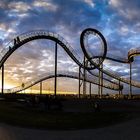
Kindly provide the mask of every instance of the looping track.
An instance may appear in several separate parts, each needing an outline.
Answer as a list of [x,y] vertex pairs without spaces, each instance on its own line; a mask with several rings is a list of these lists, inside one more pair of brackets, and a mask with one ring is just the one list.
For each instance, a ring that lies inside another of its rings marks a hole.
[[[128,53],[128,59],[123,59],[114,58],[106,56],[107,50],[107,45],[106,41],[104,37],[100,32],[95,29],[88,28],[83,31],[81,35],[80,41],[82,49],[86,57],[90,63],[92,65],[84,66],[82,60],[69,44],[65,39],[58,34],[43,30],[33,31],[19,35],[18,37],[14,39],[6,46],[4,48],[0,53],[0,68],[1,68],[10,55],[20,47],[25,44],[31,41],[39,39],[44,39],[51,40],[59,44],[74,61],[79,67],[84,68],[95,77],[98,77],[98,75],[92,71],[95,68],[99,69],[101,71],[111,77],[125,83],[130,84],[130,80],[126,78],[123,78],[116,74],[106,69],[102,69],[99,67],[103,61],[104,59],[108,59],[122,63],[130,63],[133,59],[133,57],[140,54],[140,51],[138,50],[132,51],[131,49]],[[105,53],[102,55],[104,56],[89,56],[88,51],[87,51],[85,46],[84,45],[83,40],[85,37],[86,32],[93,34],[94,31],[96,35],[97,33],[102,40]],[[111,83],[102,86],[110,89],[114,89],[117,90],[122,89],[122,84],[118,89],[118,83],[116,83],[104,78],[104,80],[106,80],[112,83],[111,87],[110,84]],[[99,58],[101,57],[102,59],[102,61],[98,64],[95,63],[91,60],[95,57]],[[132,85],[140,88],[140,83],[136,81],[132,81],[131,84]],[[62,76],[67,77],[73,77],[77,79],[77,76],[74,77],[74,75],[67,74],[66,76],[65,74]],[[95,84],[99,85],[99,83],[98,82],[94,83],[94,81],[90,81],[90,79],[87,79],[87,81],[89,81]],[[48,76],[44,77],[44,78],[48,78]],[[41,80],[42,79],[36,81],[36,82]],[[53,77],[53,75],[50,76]]]
[[[135,81],[125,78],[121,77],[115,73],[110,71],[107,69],[102,69],[99,67],[101,63],[102,63],[104,59],[107,59],[121,63],[129,63],[133,62],[134,58],[132,58],[138,55],[140,55],[140,49],[133,49],[128,51],[128,57],[127,59],[123,58],[123,59],[118,57],[114,58],[116,57],[110,57],[106,56],[107,46],[104,36],[98,31],[95,29],[89,28],[87,29],[86,29],[82,32],[80,40],[82,49],[84,50],[82,51],[86,54],[85,55],[92,65],[94,65],[94,67],[95,67],[99,70],[103,72],[105,74],[111,77],[127,84],[131,84],[133,86],[140,88],[140,82]],[[86,51],[86,46],[84,46],[83,39],[84,39],[84,35],[88,34],[86,33],[90,34],[91,33],[92,35],[94,31],[95,35],[98,34],[101,38],[104,44],[104,55],[102,56],[93,56],[91,58],[88,54],[87,49]],[[102,58],[102,62],[98,64],[95,63],[91,60],[95,58]]]
[[[94,68],[98,68],[103,62],[106,57],[107,51],[107,43],[104,37],[98,30],[90,28],[85,29],[81,34],[80,39],[80,41],[81,47],[83,51],[85,56],[94,67]],[[102,46],[103,52],[102,56],[97,57],[91,56],[90,57],[88,50],[87,52],[86,46],[84,42],[85,39],[87,35],[89,35],[92,34],[98,37],[102,43]],[[101,58],[98,64],[93,61],[94,58]]]

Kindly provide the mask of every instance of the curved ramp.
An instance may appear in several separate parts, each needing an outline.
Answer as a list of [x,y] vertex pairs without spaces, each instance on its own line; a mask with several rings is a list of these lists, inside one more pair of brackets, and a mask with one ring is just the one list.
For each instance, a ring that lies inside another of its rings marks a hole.
[[[54,72],[50,72],[50,73],[45,74],[40,77],[38,77],[32,81],[30,81],[26,83],[24,83],[24,87],[22,87],[22,85],[17,87],[13,87],[15,88],[5,90],[5,93],[16,93],[22,91],[31,87],[45,80],[50,79],[55,77]],[[100,85],[99,81],[95,78],[97,77],[92,77],[89,75],[87,75],[85,79],[85,81],[93,84],[102,86],[109,89],[116,90],[120,90],[121,87],[122,89],[122,85],[110,84],[109,82],[109,84],[104,82],[103,85]],[[78,81],[79,77],[79,73],[73,72],[60,71],[60,73],[58,70],[57,77],[64,77],[68,78],[77,79]],[[83,76],[81,74],[80,79],[81,80],[83,80]]]

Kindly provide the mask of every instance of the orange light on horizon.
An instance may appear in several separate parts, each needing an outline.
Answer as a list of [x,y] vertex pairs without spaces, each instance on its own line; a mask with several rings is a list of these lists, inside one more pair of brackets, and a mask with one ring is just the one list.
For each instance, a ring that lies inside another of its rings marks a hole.
[[[29,89],[24,90],[26,91],[22,91],[19,93],[25,93],[29,94],[27,93],[31,94],[29,93],[34,94],[40,94],[40,90],[31,89],[33,90]],[[57,91],[56,95],[57,94],[72,94],[77,95],[78,93],[79,92],[67,91]],[[54,94],[54,91],[46,90],[42,90],[42,94]]]

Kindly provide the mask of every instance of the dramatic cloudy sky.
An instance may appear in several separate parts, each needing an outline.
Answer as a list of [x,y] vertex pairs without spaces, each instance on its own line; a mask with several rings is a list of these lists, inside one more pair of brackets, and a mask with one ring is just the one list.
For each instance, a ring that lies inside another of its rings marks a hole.
[[[108,44],[108,54],[117,56],[127,58],[127,52],[132,48],[139,47],[140,37],[140,15],[139,17],[140,9],[140,0],[73,0],[8,0],[0,0],[0,48],[2,49],[5,45],[7,43],[19,34],[33,30],[43,29],[58,33],[66,39],[71,45],[78,54],[82,56],[82,52],[81,50],[79,41],[81,32],[86,28],[95,28],[102,32],[106,39]],[[23,82],[29,81],[40,75],[54,70],[54,43],[50,41],[46,40],[36,40],[28,43],[20,48],[15,52],[11,55],[5,64],[5,87],[13,87],[19,85]],[[64,51],[61,47],[59,47],[58,60],[58,70],[77,71],[78,67],[77,66]],[[107,60],[105,63],[109,69],[114,71],[118,73],[124,77],[129,77],[129,64],[122,64],[114,62]],[[136,60],[133,64],[133,79],[139,81],[140,74],[139,73],[139,58],[136,58]],[[68,81],[67,87],[69,85],[73,87],[71,80]],[[138,93],[139,89],[133,88],[134,91]],[[47,84],[48,88],[53,88],[48,86],[51,84]],[[127,87],[125,90],[127,91]]]

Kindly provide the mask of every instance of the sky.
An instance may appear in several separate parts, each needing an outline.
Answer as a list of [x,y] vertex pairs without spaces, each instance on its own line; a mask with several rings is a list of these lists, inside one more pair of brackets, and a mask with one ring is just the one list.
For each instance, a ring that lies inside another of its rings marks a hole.
[[[27,32],[34,30],[46,30],[57,33],[67,40],[71,45],[75,51],[82,57],[83,56],[80,45],[80,35],[83,30],[87,28],[94,28],[100,31],[104,36],[107,42],[108,46],[108,50],[107,55],[112,56],[118,56],[123,58],[127,58],[127,54],[130,49],[139,47],[140,33],[140,15],[139,17],[140,9],[140,1],[138,0],[80,0],[13,0],[2,0],[0,3],[0,49],[4,48],[8,42],[18,35]],[[47,40],[35,40],[24,45],[14,52],[8,59],[5,64],[5,88],[17,86],[34,79],[34,78],[43,74],[54,70],[54,42]],[[78,67],[76,63],[71,59],[60,46],[58,49],[58,70],[67,71],[78,71]],[[107,60],[105,60],[104,65],[113,71],[124,77],[129,78],[129,64],[123,64]],[[132,74],[133,80],[140,81],[139,79],[140,75],[139,71],[140,67],[139,62],[139,57],[137,57],[133,63],[132,68],[133,76]],[[63,79],[60,83],[59,89],[66,91],[69,89],[66,87],[73,87],[75,92],[76,88],[74,87],[76,81]],[[50,79],[50,82],[46,82],[46,87],[53,89],[53,83]],[[139,93],[139,88],[133,88],[133,93]],[[126,84],[124,92],[128,92],[128,87]],[[92,89],[96,91],[96,87]]]

